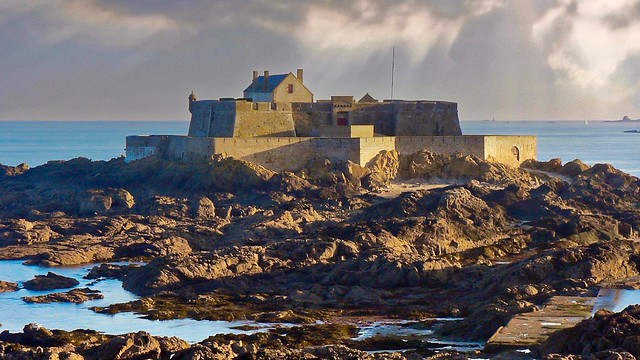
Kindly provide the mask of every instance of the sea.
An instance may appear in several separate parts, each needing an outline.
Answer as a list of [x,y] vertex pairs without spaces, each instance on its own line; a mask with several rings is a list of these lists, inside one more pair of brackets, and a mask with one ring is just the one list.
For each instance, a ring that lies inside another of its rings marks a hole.
[[[166,135],[185,135],[188,131],[189,121],[0,121],[0,164],[15,166],[23,162],[32,167],[41,165],[51,160],[66,160],[78,157],[84,157],[94,160],[108,160],[125,154],[125,136],[130,135],[159,134]],[[463,134],[508,135],[518,134],[538,136],[538,159],[544,161],[554,158],[560,158],[564,162],[579,159],[590,165],[598,163],[609,163],[621,170],[640,177],[640,133],[624,133],[628,130],[640,130],[640,123],[592,121],[515,121],[461,121]]]

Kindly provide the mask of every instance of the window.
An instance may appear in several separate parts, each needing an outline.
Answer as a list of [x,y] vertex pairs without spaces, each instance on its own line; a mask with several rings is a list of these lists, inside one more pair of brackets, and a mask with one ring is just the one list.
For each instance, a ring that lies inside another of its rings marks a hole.
[[287,87],[287,91],[289,94],[293,93],[293,84],[288,84]]

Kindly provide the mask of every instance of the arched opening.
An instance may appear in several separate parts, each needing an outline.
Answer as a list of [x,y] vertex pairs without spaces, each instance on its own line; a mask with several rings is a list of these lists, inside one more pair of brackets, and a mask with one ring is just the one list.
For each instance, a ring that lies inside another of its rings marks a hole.
[[520,150],[517,146],[513,146],[511,150],[513,155],[515,156],[517,161],[520,161]]

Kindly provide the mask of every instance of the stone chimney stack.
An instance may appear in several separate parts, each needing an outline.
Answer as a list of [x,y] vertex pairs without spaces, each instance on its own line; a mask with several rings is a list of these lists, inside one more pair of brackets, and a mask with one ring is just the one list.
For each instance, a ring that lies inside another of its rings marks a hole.
[[298,70],[297,68],[297,74],[296,76],[301,83],[304,83],[303,78],[303,69],[299,68]]
[[265,69],[264,74],[263,87],[263,91],[266,92],[268,91],[269,75],[269,71]]
[[256,80],[258,77],[258,71],[254,70],[253,69],[252,76],[252,87],[253,91],[256,91],[257,89],[257,85]]

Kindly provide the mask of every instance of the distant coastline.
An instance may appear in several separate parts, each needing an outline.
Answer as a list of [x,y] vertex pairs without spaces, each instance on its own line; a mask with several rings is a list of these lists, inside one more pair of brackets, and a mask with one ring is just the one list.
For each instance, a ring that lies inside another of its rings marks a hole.
[[640,119],[631,119],[627,116],[624,116],[621,120],[617,120],[605,121],[606,122],[616,122],[633,123],[640,123]]

